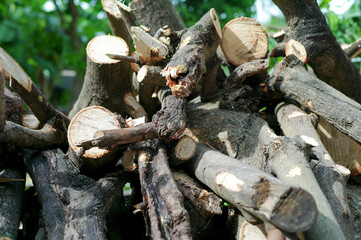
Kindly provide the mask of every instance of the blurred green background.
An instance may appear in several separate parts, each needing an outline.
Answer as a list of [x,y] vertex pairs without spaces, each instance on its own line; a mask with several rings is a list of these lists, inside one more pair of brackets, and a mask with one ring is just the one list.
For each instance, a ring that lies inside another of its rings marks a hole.
[[[55,106],[64,112],[68,112],[81,87],[86,67],[85,56],[86,43],[95,36],[110,33],[110,29],[100,0],[6,0],[0,2],[0,46],[16,59],[28,74]],[[261,22],[269,34],[285,27],[285,22],[282,15],[275,5],[269,0],[171,0],[187,25],[191,26],[205,13],[211,8],[215,8],[219,16],[222,27],[230,20],[237,17],[245,16],[254,18]],[[361,0],[323,0],[318,2],[333,32],[340,43],[350,43],[361,37]],[[352,60],[359,66],[360,58]],[[274,46],[276,42],[270,41],[270,49]]]

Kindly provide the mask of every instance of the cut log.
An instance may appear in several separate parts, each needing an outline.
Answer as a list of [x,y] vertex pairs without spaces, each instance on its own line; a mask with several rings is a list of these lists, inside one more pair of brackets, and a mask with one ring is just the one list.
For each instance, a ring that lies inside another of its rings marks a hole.
[[169,160],[168,159],[170,167],[175,167],[185,163],[187,161],[191,159],[194,155],[196,153],[197,145],[196,141],[191,138],[192,137],[187,136],[183,136],[175,145],[172,149],[171,152]]
[[358,102],[361,103],[361,95],[359,90],[361,89],[361,75],[355,66],[345,54],[328,26],[325,18],[314,0],[273,0],[283,13],[287,22],[287,34],[289,34],[290,38],[299,41],[305,48],[308,54],[308,58],[307,62],[311,66],[318,78],[324,81],[344,94]]
[[102,178],[97,181],[80,174],[78,169],[58,148],[57,150],[45,151],[41,153],[37,152],[26,152],[26,167],[32,179],[40,202],[42,207],[42,215],[45,223],[46,239],[84,239],[86,233],[86,238],[97,239],[106,239],[106,230],[105,217],[116,194],[127,181],[127,172],[118,171],[109,176]]
[[35,115],[31,114],[24,114],[22,117],[22,125],[31,129],[36,129],[38,128],[40,123],[38,119],[37,119]]
[[310,116],[294,105],[285,103],[280,103],[275,109],[278,121],[283,132],[288,137],[294,137],[298,135],[306,136],[316,141],[318,145],[311,149],[313,155],[318,159],[314,160],[311,160],[311,168],[326,198],[330,204],[332,210],[347,240],[348,239],[353,239],[354,231],[352,224],[349,206],[348,205],[346,191],[346,185],[350,172],[348,169],[340,165],[336,165],[323,144],[315,129]]
[[[296,101],[303,107],[310,110],[323,118],[339,130],[347,135],[359,144],[361,143],[361,105],[346,96],[322,81],[313,76],[306,70],[304,66],[294,55],[290,55],[282,61],[267,82],[269,90],[273,88],[282,93],[286,96]],[[340,163],[351,171],[351,175],[356,175],[361,172],[360,165],[356,162],[349,162],[348,164]],[[333,159],[337,161],[337,157]]]
[[167,85],[171,88],[174,95],[183,98],[189,96],[193,88],[195,88],[204,73],[206,73],[206,65],[208,61],[212,59],[214,55],[222,37],[220,29],[220,24],[215,10],[212,9],[204,15],[196,24],[182,33],[179,45],[177,50],[165,68],[163,69],[162,74],[167,80]]
[[100,130],[109,130],[120,129],[120,125],[116,115],[104,108],[99,106],[91,106],[82,110],[75,115],[70,124],[68,130],[68,140],[70,148],[69,153],[70,159],[84,172],[90,172],[99,170],[102,167],[118,159],[114,159],[116,152],[112,147],[112,145],[107,145],[108,149],[101,149],[97,147],[93,147],[89,149],[84,149],[77,146],[79,143],[93,139],[93,135]]
[[191,172],[203,183],[209,187],[219,196],[239,209],[244,210],[261,219],[269,221],[275,226],[285,231],[292,232],[304,231],[309,229],[315,221],[317,216],[317,209],[314,201],[311,195],[307,192],[299,188],[290,186],[266,173],[242,163],[236,159],[226,156],[203,145],[198,145],[197,152],[195,156],[188,162]]
[[[316,223],[308,230],[304,233],[307,239],[322,239],[326,240],[331,239],[337,240],[346,239],[336,219],[328,202],[319,186],[308,162],[308,156],[304,151],[307,147],[308,143],[300,141],[296,141],[293,139],[279,139],[270,144],[269,157],[269,162],[273,173],[280,179],[291,184],[294,184],[301,187],[310,193],[313,197],[316,203],[318,211]],[[300,139],[312,140],[312,144],[317,144],[316,140],[302,136],[301,135]]]
[[293,39],[291,39],[286,43],[285,50],[285,55],[288,56],[292,54],[296,56],[301,62],[305,64],[307,61],[307,53],[305,47],[299,42]]
[[148,27],[151,34],[154,35],[157,31],[157,30],[166,25],[169,25],[173,30],[178,31],[184,29],[185,25],[182,19],[178,13],[170,0],[160,0],[156,1],[148,0],[133,0],[129,5],[132,10],[132,12],[140,23],[141,24]]
[[[1,170],[0,175],[0,179],[7,179],[7,181],[0,181],[0,196],[1,194],[0,203],[0,239],[17,239],[19,232],[19,225],[21,220],[22,214],[23,197],[24,193],[25,183],[23,179],[23,174],[19,171],[15,169],[6,168]],[[21,181],[16,181],[18,179],[21,179]],[[14,179],[15,181],[11,181]]]
[[94,38],[87,44],[87,70],[84,79],[83,87],[80,94],[69,115],[71,118],[82,109],[89,106],[102,106],[113,112],[117,112],[123,116],[129,115],[135,118],[141,117],[146,115],[145,111],[142,106],[139,105],[131,91],[131,78],[132,76],[129,63],[112,59],[106,56],[107,53],[110,53],[122,55],[128,55],[129,49],[125,41],[119,37],[103,35]]
[[132,27],[131,30],[131,35],[135,45],[135,48],[138,54],[139,54],[139,58],[146,64],[154,65],[155,64],[162,61],[168,54],[168,50],[167,46],[166,46],[157,39],[153,37],[142,29],[141,27]]
[[121,158],[122,162],[123,170],[126,171],[133,171],[137,168],[137,164],[134,163],[136,156],[137,152],[136,150],[128,149],[125,151],[124,151],[122,159]]
[[250,18],[242,17],[231,20],[226,24],[222,31],[223,37],[221,43],[221,47],[224,54],[228,61],[232,63],[233,65],[238,66],[246,62],[266,57],[268,50],[268,39],[267,34],[261,25],[256,21]]
[[183,205],[183,197],[177,188],[177,186],[168,165],[166,153],[164,148],[160,147],[155,153],[155,154],[151,162],[150,156],[144,152],[140,153],[140,157],[138,158],[140,178],[143,191],[144,198],[147,199],[150,213],[151,235],[153,239],[191,239],[191,228],[189,220],[189,216]]

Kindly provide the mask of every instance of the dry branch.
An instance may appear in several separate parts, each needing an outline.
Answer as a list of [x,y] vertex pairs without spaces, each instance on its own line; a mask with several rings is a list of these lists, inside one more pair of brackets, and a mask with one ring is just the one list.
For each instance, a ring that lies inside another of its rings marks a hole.
[[207,71],[206,66],[207,62],[212,59],[214,55],[222,37],[220,29],[220,24],[215,10],[212,9],[204,15],[196,24],[182,33],[179,46],[177,50],[165,68],[163,69],[162,74],[167,80],[167,85],[169,85],[174,95],[183,98],[189,96],[193,88],[195,88],[202,76]]
[[125,41],[119,37],[111,36],[99,36],[92,39],[87,46],[87,70],[84,79],[83,87],[77,100],[69,114],[71,118],[82,109],[89,106],[102,106],[113,112],[117,112],[123,116],[129,115],[135,118],[145,116],[146,114],[142,106],[139,105],[131,91],[130,82],[131,84],[132,72],[129,63],[109,58],[106,54],[110,53],[122,55],[128,55],[129,49]]
[[354,234],[351,222],[350,210],[348,205],[346,191],[346,185],[350,171],[341,165],[336,165],[323,144],[312,122],[312,117],[294,105],[285,103],[280,103],[275,110],[278,121],[283,132],[288,137],[294,137],[298,135],[304,135],[317,142],[317,146],[312,147],[312,152],[311,159],[314,155],[317,160],[311,160],[311,168],[326,198],[330,204],[332,210],[347,240],[348,239],[352,239]]
[[[339,130],[350,137],[359,144],[361,143],[361,105],[341,93],[327,84],[321,81],[317,78],[313,76],[306,70],[304,66],[294,55],[290,55],[283,60],[278,66],[268,81],[269,90],[273,88],[296,101],[303,107],[310,110],[323,118]],[[350,162],[344,166],[350,169],[352,176],[360,172],[359,164],[357,163]]]
[[267,34],[263,28],[258,22],[251,18],[241,17],[232,20],[226,24],[222,31],[223,37],[221,43],[221,47],[224,54],[228,61],[232,63],[233,65],[238,66],[244,63],[249,62],[256,59],[264,58],[268,51],[268,39]]
[[361,39],[359,39],[354,42],[350,44],[349,44],[344,48],[343,49],[349,58],[351,59],[358,56],[361,52]]
[[357,102],[361,103],[361,95],[359,91],[361,88],[361,76],[359,72],[343,51],[328,26],[325,18],[314,0],[304,0],[300,1],[292,0],[273,0],[283,13],[287,22],[287,33],[291,39],[299,41],[305,48],[308,54],[308,62],[314,71],[318,78],[324,81],[349,97],[353,98]]
[[59,150],[51,150],[53,151],[35,152],[26,152],[26,164],[27,170],[32,178],[33,182],[41,203],[47,239],[82,239],[86,238],[97,239],[106,239],[105,215],[110,207],[113,198],[117,192],[126,182],[126,173],[121,172],[102,178],[97,181],[80,174],[78,168]]

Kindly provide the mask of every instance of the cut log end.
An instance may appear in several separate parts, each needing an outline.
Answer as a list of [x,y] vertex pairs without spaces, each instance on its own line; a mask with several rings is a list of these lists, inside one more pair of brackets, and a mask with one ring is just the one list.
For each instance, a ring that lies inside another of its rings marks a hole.
[[197,143],[191,138],[187,136],[185,136],[179,140],[175,147],[175,154],[177,158],[183,161],[186,161],[193,157],[196,152],[197,147]]
[[305,64],[307,61],[307,53],[305,47],[299,42],[295,40],[292,39],[288,41],[286,45],[285,52],[286,56],[288,56],[292,54],[294,55],[301,61]]
[[212,8],[210,11],[210,15],[214,26],[217,32],[220,39],[222,39],[222,32],[219,20],[216,12],[215,9]]
[[121,38],[114,36],[106,35],[102,35],[104,36],[99,36],[94,38],[88,43],[86,51],[87,51],[87,55],[89,56],[92,61],[100,64],[104,64],[117,63],[121,60],[114,59],[108,56],[107,54],[114,54],[119,55],[128,56],[129,52],[129,49],[125,41]]
[[225,56],[229,62],[236,66],[240,65],[240,64],[265,57],[268,51],[268,39],[267,34],[261,25],[256,21],[250,18],[242,17],[241,18],[237,18],[227,23],[222,32],[223,37],[221,43],[221,48]]
[[31,114],[27,114],[22,116],[22,125],[31,129],[37,129],[40,123],[38,119],[37,119],[35,115]]
[[[77,113],[72,120],[69,126],[68,131],[68,141],[70,146],[75,153],[80,151],[81,149],[75,145],[88,141],[93,140],[94,134],[98,131],[102,130],[121,129],[116,115],[104,108],[99,106],[92,106],[84,109]],[[99,158],[107,154],[109,150],[97,148],[96,146],[85,151],[82,157],[93,159]]]

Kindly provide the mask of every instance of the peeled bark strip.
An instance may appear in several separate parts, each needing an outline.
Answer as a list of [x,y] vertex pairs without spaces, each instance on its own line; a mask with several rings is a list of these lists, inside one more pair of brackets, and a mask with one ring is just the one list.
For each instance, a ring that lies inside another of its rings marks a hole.
[[126,22],[124,19],[126,16],[120,12],[116,0],[102,0],[102,5],[105,12],[107,16],[111,30],[113,35],[121,38],[124,39],[128,46],[131,46],[131,41],[130,32],[128,31],[128,27]]
[[103,35],[94,38],[87,44],[87,70],[84,79],[83,87],[79,96],[70,113],[69,114],[70,118],[74,117],[77,112],[86,107],[91,106],[102,106],[113,112],[117,112],[123,116],[129,115],[134,118],[142,117],[146,115],[145,110],[138,104],[131,91],[130,85],[132,76],[129,63],[112,59],[106,56],[107,53],[112,53],[122,55],[128,55],[129,49],[125,41],[119,37]]
[[288,137],[294,137],[298,135],[306,136],[316,141],[318,145],[312,148],[312,153],[317,159],[311,161],[311,168],[326,198],[330,204],[332,210],[347,240],[348,239],[352,239],[354,235],[351,220],[350,211],[347,200],[346,185],[350,172],[349,170],[340,165],[336,165],[323,144],[315,128],[314,127],[310,116],[294,105],[285,103],[282,103],[277,106],[276,110],[277,119],[284,134]]
[[[12,239],[17,239],[19,230],[19,226],[22,214],[23,196],[25,185],[25,180],[13,182],[12,183],[11,179],[15,179],[15,180],[23,178],[23,176],[20,171],[13,169],[7,168],[0,171],[0,179],[8,178],[8,181],[4,183],[0,181],[0,207],[0,238],[5,240],[5,237],[9,237]],[[6,235],[3,233],[7,233]]]
[[136,17],[137,20],[143,25],[148,27],[151,34],[154,35],[157,31],[159,29],[168,24],[173,30],[178,31],[184,29],[185,25],[182,19],[178,13],[170,0],[159,0],[155,1],[149,0],[133,0],[129,5],[132,10],[132,12]]
[[181,36],[180,43],[176,52],[172,57],[167,66],[163,69],[162,74],[167,80],[167,85],[169,85],[174,95],[183,98],[189,96],[193,88],[195,88],[202,76],[207,71],[206,66],[207,62],[212,59],[216,52],[217,47],[218,47],[222,37],[220,25],[215,9],[212,9],[204,15],[196,24],[183,32]]
[[[285,139],[283,140],[279,139],[270,145],[269,160],[272,171],[280,179],[291,184],[294,184],[301,187],[310,193],[313,197],[316,203],[318,211],[316,223],[308,230],[304,233],[307,239],[332,240],[330,239],[339,240],[346,239],[337,221],[327,200],[318,184],[316,179],[312,172],[311,168],[308,162],[308,155],[303,151],[305,143],[301,143],[292,139]],[[316,142],[313,138],[311,142]]]
[[[323,118],[339,130],[347,135],[359,144],[361,143],[361,105],[347,97],[335,89],[310,74],[299,60],[291,54],[281,62],[268,81],[269,87],[273,88],[296,101],[303,107],[310,110]],[[348,164],[342,164],[351,170],[351,176],[361,172],[361,170],[358,163],[351,162]]]
[[268,39],[267,34],[261,25],[256,21],[250,18],[242,17],[231,20],[231,21],[226,24],[222,31],[223,37],[221,43],[221,47],[224,54],[228,61],[232,63],[233,65],[238,66],[244,63],[249,62],[256,59],[264,58],[268,51]]
[[307,192],[299,188],[290,186],[266,173],[242,163],[236,159],[226,156],[203,145],[198,145],[197,152],[193,159],[189,163],[191,171],[200,181],[209,187],[219,196],[239,209],[243,209],[262,220],[267,220],[275,226],[285,231],[292,232],[296,232],[308,230],[313,224],[316,219],[317,213],[317,209],[314,201],[311,195]]
[[177,186],[168,165],[166,153],[164,148],[160,147],[156,152],[152,160],[152,161],[142,153],[138,160],[140,177],[141,184],[144,192],[143,195],[147,199],[150,212],[151,233],[152,239],[191,239],[191,228],[188,214],[183,205],[183,197],[177,188]]
[[304,0],[300,1],[296,0],[272,0],[282,10],[287,22],[287,31],[291,38],[300,42],[305,48],[308,54],[308,62],[318,77],[347,96],[352,98],[361,104],[361,95],[359,91],[361,88],[361,76],[359,72],[343,51],[328,26],[325,18],[314,0]]
[[106,239],[106,233],[105,216],[117,191],[123,186],[126,181],[126,176],[124,172],[119,172],[111,176],[102,178],[97,181],[80,174],[78,168],[59,150],[52,150],[41,152],[28,152],[26,155],[26,167],[32,179],[40,201],[42,206],[42,212],[45,224],[47,239],[97,239],[101,240]]
[[108,149],[101,149],[97,147],[83,148],[78,146],[79,143],[93,139],[94,134],[100,130],[121,129],[117,116],[105,108],[98,106],[92,106],[83,109],[74,116],[69,126],[68,133],[68,140],[70,148],[69,153],[70,159],[83,171],[89,172],[98,170],[101,166],[105,166],[110,162],[115,160],[114,158],[116,153],[115,149],[112,149],[112,145],[107,146]]

